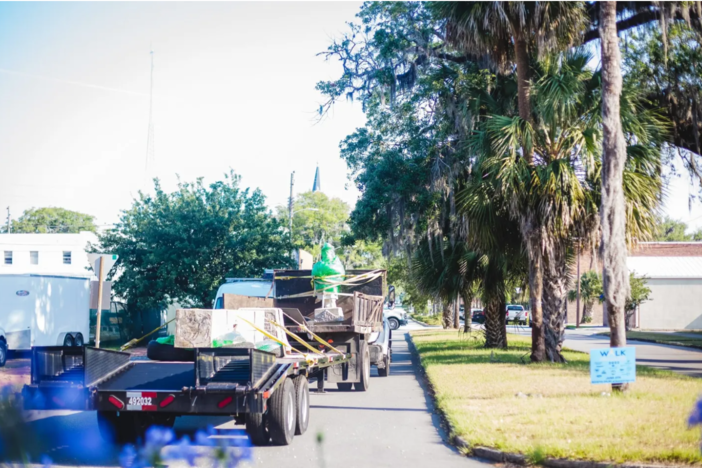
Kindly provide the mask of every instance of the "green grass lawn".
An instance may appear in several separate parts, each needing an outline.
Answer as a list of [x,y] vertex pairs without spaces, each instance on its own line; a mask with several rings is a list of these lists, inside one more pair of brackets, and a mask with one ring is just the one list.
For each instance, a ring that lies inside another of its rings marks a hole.
[[412,337],[436,394],[437,404],[452,424],[456,435],[462,436],[469,444],[525,454],[534,461],[545,457],[582,459],[618,463],[632,461],[677,464],[702,464],[699,429],[687,429],[687,418],[700,392],[702,381],[668,372],[639,366],[637,370],[637,380],[626,393],[601,396],[602,392],[610,392],[609,385],[591,385],[589,374],[589,355],[568,350],[563,351],[568,364],[529,364],[530,339],[509,334],[509,350],[490,350],[483,348],[483,339],[467,338],[454,331],[425,330],[412,332]]
[[[662,333],[642,331],[627,331],[627,339],[632,340],[638,340],[658,343],[702,349],[702,333],[696,332],[684,332],[684,334],[672,333]],[[691,337],[690,334],[698,335],[698,337]],[[608,336],[609,335],[608,331],[602,334]]]
[[425,323],[429,325],[442,325],[442,318],[441,314],[431,315],[411,314],[411,318],[418,321]]

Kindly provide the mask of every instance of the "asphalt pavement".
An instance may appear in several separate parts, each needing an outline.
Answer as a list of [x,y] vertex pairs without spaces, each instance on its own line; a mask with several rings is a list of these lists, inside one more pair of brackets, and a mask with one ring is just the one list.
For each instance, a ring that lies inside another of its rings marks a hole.
[[[408,329],[423,327],[417,323],[412,323],[393,333],[393,360],[389,377],[379,377],[373,368],[369,392],[340,392],[331,384],[325,394],[317,394],[312,384],[310,422],[308,431],[303,436],[296,436],[292,444],[285,447],[258,447],[253,450],[255,466],[296,468],[333,467],[415,467],[438,466],[445,468],[474,468],[492,466],[488,463],[465,457],[444,441],[446,435],[440,427],[440,420],[418,374],[418,364],[412,360],[408,345]],[[37,440],[56,466],[119,466],[118,459],[120,448],[104,443],[98,434],[95,412],[36,412],[31,415],[32,425],[37,432]],[[220,437],[247,438],[242,426],[235,426],[229,418],[188,416],[178,418],[175,427],[177,433],[192,435],[199,429],[211,424],[216,428]],[[184,466],[182,462],[172,466]]]

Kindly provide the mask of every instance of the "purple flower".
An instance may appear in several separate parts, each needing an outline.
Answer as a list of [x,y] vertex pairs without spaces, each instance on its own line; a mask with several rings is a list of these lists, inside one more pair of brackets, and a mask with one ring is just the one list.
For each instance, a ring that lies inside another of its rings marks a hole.
[[696,426],[702,424],[702,397],[696,403],[688,419],[688,425],[691,427]]
[[195,439],[195,444],[199,446],[213,447],[216,445],[215,440],[210,437],[214,436],[216,432],[212,426],[208,426],[206,430],[204,431],[201,430],[196,432]]
[[119,456],[119,463],[122,468],[136,468],[141,465],[136,464],[138,454],[134,446],[130,444],[125,445],[122,451]]
[[42,468],[50,468],[52,465],[52,460],[47,455],[43,455],[41,458],[41,460]]
[[198,453],[196,448],[191,444],[190,439],[186,434],[176,445],[176,449],[170,453],[167,457],[167,459],[174,460],[183,460],[187,462],[189,466],[195,466],[196,459],[200,456]]

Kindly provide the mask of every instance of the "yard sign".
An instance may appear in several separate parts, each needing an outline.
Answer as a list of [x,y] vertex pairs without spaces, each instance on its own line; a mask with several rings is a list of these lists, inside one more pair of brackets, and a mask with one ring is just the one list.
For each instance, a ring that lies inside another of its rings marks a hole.
[[590,352],[590,362],[591,384],[613,384],[634,382],[636,375],[636,362],[635,347],[620,347],[616,348],[610,348],[592,349]]

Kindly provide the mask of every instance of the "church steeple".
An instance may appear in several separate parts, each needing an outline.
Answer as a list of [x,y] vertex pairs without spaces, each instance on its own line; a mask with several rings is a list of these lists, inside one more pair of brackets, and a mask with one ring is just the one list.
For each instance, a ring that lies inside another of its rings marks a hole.
[[312,191],[314,192],[321,191],[321,179],[320,170],[319,166],[317,166]]

